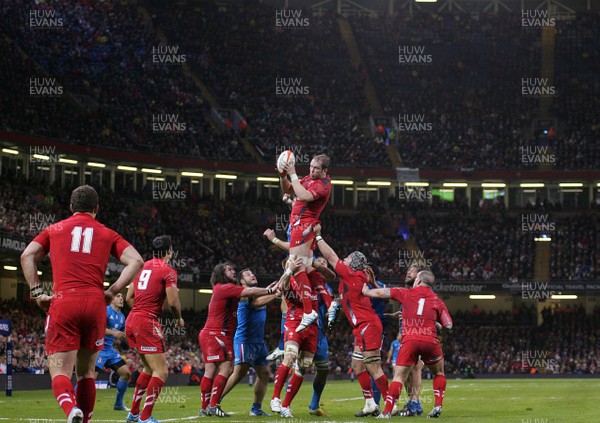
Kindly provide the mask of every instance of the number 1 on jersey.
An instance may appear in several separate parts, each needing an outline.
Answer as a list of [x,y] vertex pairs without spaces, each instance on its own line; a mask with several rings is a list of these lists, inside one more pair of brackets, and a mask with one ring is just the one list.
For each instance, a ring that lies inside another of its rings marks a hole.
[[148,270],[146,269],[141,272],[138,283],[137,288],[140,290],[146,290],[152,271],[153,270]]
[[70,252],[80,252],[82,233],[83,235],[83,247],[81,250],[82,253],[89,254],[91,253],[91,248],[94,228],[85,228],[85,230],[80,226],[75,226],[71,232],[72,238],[71,247]]
[[417,315],[419,315],[419,316],[423,314],[423,311],[425,302],[425,298],[420,298],[418,301],[418,306]]

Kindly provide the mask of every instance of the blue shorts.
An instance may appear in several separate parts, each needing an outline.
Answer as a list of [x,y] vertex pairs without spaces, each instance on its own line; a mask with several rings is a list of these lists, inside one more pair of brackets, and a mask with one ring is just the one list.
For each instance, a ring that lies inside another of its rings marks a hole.
[[268,365],[266,358],[269,353],[264,342],[262,343],[234,343],[234,354],[235,356],[234,365],[239,365],[242,363],[248,363],[251,367],[260,366]]
[[319,332],[317,347],[317,350],[313,360],[315,363],[320,361],[325,362],[329,362],[328,341],[326,336],[320,329]]
[[102,370],[106,368],[110,368],[116,371],[117,369],[126,364],[125,362],[116,350],[101,350],[98,356],[95,366],[97,370]]

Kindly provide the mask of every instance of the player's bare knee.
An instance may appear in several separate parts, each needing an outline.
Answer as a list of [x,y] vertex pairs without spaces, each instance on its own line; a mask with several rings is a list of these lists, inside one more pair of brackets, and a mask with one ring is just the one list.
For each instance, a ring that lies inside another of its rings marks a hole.
[[302,357],[299,361],[298,371],[301,376],[303,376],[308,370],[312,365],[313,359],[312,357],[308,358],[306,357]]

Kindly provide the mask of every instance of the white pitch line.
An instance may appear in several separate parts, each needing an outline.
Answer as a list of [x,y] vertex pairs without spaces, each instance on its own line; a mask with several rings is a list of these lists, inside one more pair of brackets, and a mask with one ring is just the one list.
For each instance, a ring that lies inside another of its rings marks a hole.
[[[343,398],[330,400],[333,402],[343,402],[352,401],[361,400],[364,398],[362,397],[355,397],[351,398]],[[325,423],[324,421],[323,423]]]

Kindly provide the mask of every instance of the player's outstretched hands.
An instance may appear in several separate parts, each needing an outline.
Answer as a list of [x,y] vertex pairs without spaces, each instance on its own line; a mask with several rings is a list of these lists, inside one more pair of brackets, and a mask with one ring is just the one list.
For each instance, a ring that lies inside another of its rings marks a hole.
[[104,293],[105,301],[107,305],[110,305],[114,297],[114,295],[110,289],[108,289],[104,291]]
[[371,285],[375,285],[375,275],[373,269],[372,270],[371,266],[366,266],[364,270],[364,272],[366,275],[368,279],[368,284]]
[[112,331],[114,332],[113,336],[118,339],[121,340],[126,339],[126,334],[124,332],[120,331]]
[[46,294],[42,294],[42,295],[36,298],[36,303],[43,311],[47,312],[50,306],[51,301],[53,297]]
[[322,228],[320,223],[316,223],[313,227],[313,231],[315,235],[316,236],[321,235],[321,230]]
[[301,258],[297,258],[294,260],[288,260],[286,263],[286,269],[290,269],[292,272],[292,274],[294,274],[299,270],[303,263]]
[[384,316],[388,318],[396,318],[401,319],[402,317],[402,312],[403,311],[399,310],[393,313],[384,313]]
[[364,285],[363,283],[362,294],[366,296],[369,291],[369,288],[367,284],[365,283]]
[[264,236],[270,241],[272,241],[276,236],[276,235],[275,231],[269,228],[270,229],[266,229],[263,233],[263,237]]
[[178,320],[177,325],[179,327],[184,327],[185,325],[184,319],[180,317]]

